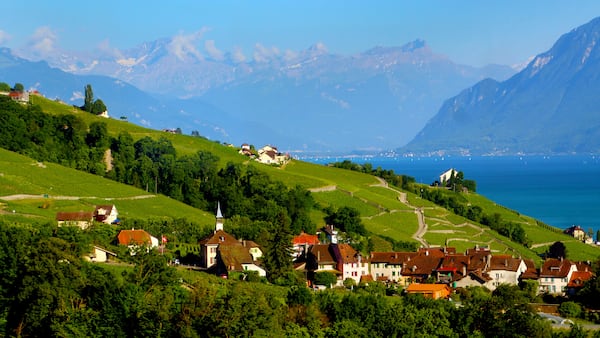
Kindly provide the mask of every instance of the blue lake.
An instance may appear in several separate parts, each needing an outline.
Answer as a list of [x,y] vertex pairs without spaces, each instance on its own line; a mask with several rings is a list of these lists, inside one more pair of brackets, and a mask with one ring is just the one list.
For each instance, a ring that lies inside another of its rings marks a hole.
[[397,174],[404,174],[414,177],[418,183],[430,183],[438,179],[440,174],[451,167],[464,172],[465,178],[475,180],[477,184],[477,192],[502,205],[560,228],[566,228],[572,225],[579,225],[586,231],[590,228],[600,231],[600,156],[594,156],[524,156],[522,157],[425,157],[421,158],[387,157],[354,157],[350,158],[336,157],[303,159],[310,162],[324,164],[348,159],[356,163],[371,163],[374,168],[392,169]]

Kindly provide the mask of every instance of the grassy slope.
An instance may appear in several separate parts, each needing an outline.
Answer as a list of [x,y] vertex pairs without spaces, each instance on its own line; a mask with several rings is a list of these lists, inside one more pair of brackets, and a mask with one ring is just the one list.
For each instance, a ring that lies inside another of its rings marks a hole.
[[[122,121],[98,118],[63,104],[35,97],[33,102],[40,105],[44,111],[54,114],[74,113],[83,118],[88,124],[94,121],[106,121],[110,134],[115,136],[122,131],[127,131],[135,139],[147,136],[154,138],[164,137],[171,140],[180,154],[190,154],[199,151],[209,151],[219,156],[221,165],[231,162],[254,166],[267,173],[274,179],[282,181],[289,186],[300,185],[306,188],[337,187],[336,191],[313,192],[313,196],[322,206],[331,205],[335,207],[350,205],[361,211],[365,225],[369,231],[403,241],[415,241],[411,237],[419,226],[414,208],[423,207],[428,232],[423,237],[431,245],[442,245],[446,242],[462,251],[475,245],[490,245],[493,251],[510,253],[539,260],[537,254],[544,251],[553,241],[563,240],[569,251],[570,258],[578,260],[595,259],[600,255],[600,249],[574,241],[570,237],[537,226],[535,220],[505,208],[477,194],[465,194],[470,204],[479,205],[488,213],[500,213],[503,219],[522,224],[534,248],[530,249],[514,243],[487,228],[471,222],[410,193],[406,193],[407,204],[400,200],[401,191],[380,186],[378,180],[372,176],[355,172],[293,160],[282,168],[258,164],[237,153],[236,149],[202,138],[170,134],[144,128]],[[11,183],[7,184],[9,175],[0,178],[0,195],[22,193],[45,194],[51,185],[56,189],[61,189],[60,193],[55,190],[53,194],[79,195],[103,197],[125,197],[145,194],[144,191],[118,185],[103,179],[88,175],[83,178],[78,178],[80,174],[59,172],[58,166],[46,165],[52,169],[36,174],[29,174],[35,167],[30,160],[6,155],[0,163],[0,172],[9,173],[10,162],[23,162],[22,169],[14,172],[22,174],[10,176]],[[212,216],[180,204],[159,210],[153,210],[152,207],[158,208],[156,201],[165,197],[152,199],[123,202],[126,209],[118,207],[120,211],[138,215],[136,209],[156,215],[179,215],[183,217],[195,216],[212,223]],[[323,224],[321,212],[315,211],[311,218],[319,225]],[[28,207],[28,212],[47,215],[33,204]],[[45,176],[49,178],[39,177],[40,182],[27,183],[34,176]],[[9,206],[20,205],[25,206],[26,202],[9,202]],[[97,201],[87,198],[78,203],[92,203]],[[73,180],[79,180],[82,184],[73,184]],[[56,207],[65,201],[56,202]],[[69,180],[59,179],[66,176]],[[48,173],[57,170],[57,174]]]
[[[156,217],[185,218],[196,221],[201,224],[211,224],[215,221],[213,215],[161,195],[154,195],[133,187],[125,185],[94,175],[81,172],[50,163],[38,163],[26,157],[5,150],[0,148],[0,196],[6,196],[19,194],[40,195],[40,198],[13,200],[4,200],[0,205],[4,211],[0,216],[5,219],[20,221],[27,219],[46,220],[53,220],[57,211],[93,211],[94,205],[99,204],[115,204],[122,217],[137,218],[152,218]],[[137,198],[140,196],[150,196],[147,198]],[[62,199],[67,197],[75,199]]]

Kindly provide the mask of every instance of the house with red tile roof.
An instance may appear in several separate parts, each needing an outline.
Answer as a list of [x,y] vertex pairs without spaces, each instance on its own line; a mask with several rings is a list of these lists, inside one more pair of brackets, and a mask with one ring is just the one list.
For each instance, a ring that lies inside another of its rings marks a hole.
[[342,262],[338,262],[338,268],[342,273],[342,281],[348,278],[353,279],[357,285],[360,281],[360,278],[365,275],[369,275],[369,262],[367,258],[361,257],[363,256],[348,244],[330,244],[337,247],[341,261]]
[[578,291],[582,289],[585,283],[586,282],[591,279],[595,275],[590,271],[574,271],[572,274],[570,279],[567,285],[567,295],[571,296],[575,295]]
[[560,259],[550,258],[545,260],[541,268],[538,281],[539,283],[539,289],[541,293],[546,293],[564,295],[567,289],[568,284],[573,272],[577,271],[577,267],[575,263],[567,259]]
[[508,284],[517,285],[520,279],[520,276],[527,270],[527,266],[523,260],[519,258],[515,258],[509,255],[492,255],[487,273],[490,276],[491,280],[486,283],[485,286],[492,291],[496,289],[500,284]]
[[58,212],[56,215],[56,220],[59,227],[64,226],[76,226],[84,230],[88,228],[93,222],[93,213],[91,212],[77,211],[79,212]]
[[399,282],[404,284],[404,278],[402,275],[402,269],[404,265],[410,263],[411,259],[412,259],[420,254],[416,252],[372,252],[370,256],[370,271],[371,275],[375,280],[382,281]]
[[129,230],[121,230],[117,237],[119,245],[124,245],[129,247],[131,255],[135,255],[136,250],[139,248],[146,248],[147,251],[153,248],[157,248],[159,245],[159,240],[144,230],[138,229],[133,229]]
[[292,253],[294,260],[304,255],[308,252],[308,248],[312,245],[318,244],[320,243],[319,239],[317,235],[306,234],[303,230],[299,235],[293,237],[292,240],[293,251]]

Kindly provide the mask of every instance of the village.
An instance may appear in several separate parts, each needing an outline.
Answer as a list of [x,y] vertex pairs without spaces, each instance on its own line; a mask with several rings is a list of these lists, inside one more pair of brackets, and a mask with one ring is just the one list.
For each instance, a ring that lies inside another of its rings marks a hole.
[[[590,262],[575,262],[562,257],[545,259],[541,267],[536,268],[534,260],[494,253],[492,248],[476,246],[463,253],[451,247],[421,247],[415,252],[373,252],[364,257],[349,244],[338,242],[338,231],[331,225],[321,228],[316,234],[301,233],[292,238],[290,259],[293,263],[294,269],[305,276],[307,285],[316,290],[327,288],[358,285],[376,282],[410,293],[418,293],[430,298],[450,298],[455,289],[480,286],[492,291],[502,284],[516,285],[524,281],[537,281],[539,294],[548,294],[560,296],[574,296],[593,275]],[[236,238],[224,230],[225,219],[219,205],[216,210],[214,232],[198,242],[200,260],[189,268],[227,278],[230,273],[254,274],[264,278],[268,273],[262,265],[263,250],[253,241]],[[95,222],[115,225],[120,222],[116,205],[99,205],[91,212],[58,212],[56,218],[58,226],[75,226],[85,230]],[[120,230],[116,240],[116,244],[128,247],[132,255],[141,249],[149,250],[154,249],[164,252],[168,239],[162,234],[158,237],[140,229]],[[84,258],[93,262],[110,262],[116,259],[117,254],[95,245],[92,252]],[[322,272],[335,276],[335,281],[329,285],[316,284],[314,277]],[[575,227],[575,236],[581,236]]]

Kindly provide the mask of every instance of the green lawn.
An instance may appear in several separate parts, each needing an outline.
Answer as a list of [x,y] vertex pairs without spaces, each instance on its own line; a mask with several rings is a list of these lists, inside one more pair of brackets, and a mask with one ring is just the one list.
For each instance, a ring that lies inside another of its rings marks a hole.
[[361,216],[372,216],[377,214],[381,212],[378,208],[363,202],[363,201],[344,192],[337,190],[333,191],[330,191],[314,193],[312,194],[315,200],[324,206],[346,206],[354,208],[359,211]]

